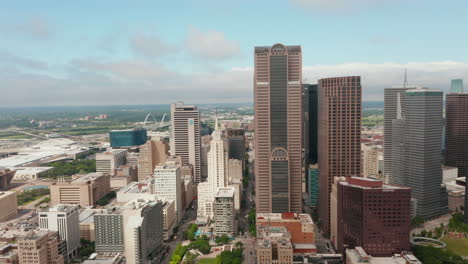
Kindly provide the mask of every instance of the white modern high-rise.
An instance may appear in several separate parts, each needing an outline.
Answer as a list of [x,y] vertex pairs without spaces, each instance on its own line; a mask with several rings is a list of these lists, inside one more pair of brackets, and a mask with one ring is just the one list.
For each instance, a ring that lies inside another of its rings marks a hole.
[[182,219],[183,211],[183,195],[184,181],[180,164],[176,159],[169,159],[162,165],[156,165],[154,172],[154,184],[155,192],[154,192],[159,199],[171,200],[175,201],[176,212],[177,216],[177,223]]
[[39,212],[39,228],[44,230],[57,231],[60,237],[60,239],[66,241],[66,258],[70,259],[78,253],[78,248],[80,245],[79,215],[79,207],[76,205],[71,205],[57,204],[47,210],[49,211]]
[[137,199],[132,201],[131,201],[122,207],[122,212],[124,227],[124,238],[126,263],[131,264],[138,264],[149,263],[150,258],[162,244],[163,240],[164,225],[163,220],[163,203],[160,201],[154,201],[146,199]]
[[195,105],[184,105],[182,101],[171,105],[171,128],[170,151],[172,156],[182,156],[182,165],[192,165],[194,169],[194,182],[199,183],[201,180],[201,149],[200,126],[200,113]]

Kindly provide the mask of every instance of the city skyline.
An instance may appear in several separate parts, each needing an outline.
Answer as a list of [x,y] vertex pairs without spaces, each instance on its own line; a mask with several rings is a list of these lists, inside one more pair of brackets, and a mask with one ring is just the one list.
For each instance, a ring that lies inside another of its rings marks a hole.
[[[404,68],[408,68],[409,83],[448,91],[450,79],[468,78],[468,57],[464,52],[465,35],[455,33],[462,32],[466,19],[462,12],[464,3],[452,6],[434,1],[426,2],[381,1],[373,4],[366,0],[330,1],[298,0],[248,3],[244,1],[223,4],[210,0],[204,0],[196,4],[186,1],[157,4],[142,0],[138,5],[122,2],[109,6],[104,3],[92,3],[93,12],[87,12],[89,5],[40,3],[29,3],[26,9],[21,3],[7,3],[0,13],[0,33],[5,41],[0,44],[0,86],[9,100],[3,106],[129,104],[128,97],[133,96],[133,104],[168,103],[179,100],[186,100],[192,103],[211,102],[253,102],[253,88],[249,77],[253,74],[252,47],[274,43],[302,46],[304,51],[303,79],[308,83],[316,83],[317,79],[338,76],[362,75],[363,100],[383,100],[383,88],[402,84]],[[295,30],[290,30],[289,24],[269,19],[256,19],[255,10],[261,7],[274,16],[280,12],[296,26]],[[450,19],[438,19],[441,9],[452,14]],[[435,36],[432,31],[447,27]],[[258,25],[246,31],[245,25]],[[329,34],[342,29],[342,34]],[[399,13],[399,19],[394,19],[394,13]],[[175,86],[181,93],[174,93]],[[166,23],[175,19],[178,23]],[[440,50],[442,44],[448,49]],[[262,30],[270,27],[276,30]]]

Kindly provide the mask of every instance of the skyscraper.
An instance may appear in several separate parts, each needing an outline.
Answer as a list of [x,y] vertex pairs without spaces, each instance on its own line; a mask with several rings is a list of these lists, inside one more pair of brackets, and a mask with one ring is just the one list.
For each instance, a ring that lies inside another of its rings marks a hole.
[[[463,85],[460,89],[451,89],[459,91],[447,94],[446,99],[446,116],[445,151],[445,165],[459,168],[458,169],[458,177],[468,177],[468,93],[463,93]],[[465,222],[468,222],[468,195],[465,195]],[[465,194],[468,193],[468,184],[466,184],[466,189]],[[452,80],[452,88],[453,87],[456,80]]]
[[302,94],[302,54],[300,46],[285,46],[281,44],[276,44],[272,46],[255,47],[254,95],[255,99],[255,129],[256,133],[255,144],[256,208],[258,213],[270,213],[293,212],[300,213],[302,209],[302,128]]
[[451,81],[451,86],[450,93],[462,93],[464,92],[463,81],[462,79],[455,79]]
[[361,89],[360,76],[344,77],[328,78],[319,80],[318,103],[318,152],[320,153],[318,157],[319,173],[319,215],[322,220],[323,231],[327,234],[330,232],[330,194],[334,177],[343,176],[361,176],[361,147],[360,143],[361,127]]
[[155,166],[165,162],[168,151],[168,145],[161,140],[148,140],[145,144],[141,145],[138,160],[138,180],[142,181],[149,177],[153,176]]
[[190,105],[184,105],[183,102],[178,102],[171,105],[171,132],[170,147],[171,155],[176,156],[181,156],[182,160],[183,166],[190,164],[194,167],[194,182],[199,183],[201,180],[201,154],[200,121],[200,114],[196,106]]
[[443,214],[440,203],[441,199],[442,169],[441,166],[441,152],[443,119],[442,115],[443,103],[443,92],[439,90],[421,89],[413,89],[405,91],[406,105],[405,116],[398,106],[397,117],[392,124],[392,140],[393,144],[392,153],[393,159],[392,163],[391,182],[400,185],[408,186],[412,188],[412,197],[416,204],[416,214],[424,218],[431,218]]
[[184,202],[183,199],[183,195],[184,189],[180,187],[184,181],[180,164],[176,161],[172,160],[168,160],[163,164],[159,165],[155,167],[154,174],[155,183],[154,187],[155,189],[155,193],[158,198],[163,199],[175,201],[175,206],[177,218],[177,222],[180,222],[182,218],[184,210],[183,206]]
[[314,84],[303,84],[303,104],[304,108],[303,112],[304,116],[304,143],[306,167],[310,164],[316,164],[318,161],[317,138],[318,134],[318,85]]
[[397,104],[398,94],[400,97],[400,106],[401,112],[404,117],[406,109],[406,102],[405,91],[416,88],[417,87],[394,87],[392,88],[385,88],[384,93],[384,173],[383,171],[384,178],[387,181],[394,184],[395,183],[392,179],[392,146],[394,145],[392,141],[392,123],[394,119],[397,119]]

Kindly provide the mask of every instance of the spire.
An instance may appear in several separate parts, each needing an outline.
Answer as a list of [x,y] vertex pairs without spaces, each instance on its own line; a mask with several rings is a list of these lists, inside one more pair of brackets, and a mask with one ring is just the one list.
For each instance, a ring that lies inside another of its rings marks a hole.
[[399,93],[397,93],[397,118],[398,120],[403,119],[402,113],[401,102],[401,96],[400,98],[401,94]]
[[215,121],[215,131],[219,130],[218,122],[218,118],[216,116]]

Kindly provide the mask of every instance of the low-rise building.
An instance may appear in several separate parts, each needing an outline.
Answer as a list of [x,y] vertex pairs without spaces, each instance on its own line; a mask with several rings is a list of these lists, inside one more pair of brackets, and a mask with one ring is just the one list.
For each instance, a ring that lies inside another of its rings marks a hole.
[[94,206],[97,202],[100,199],[110,192],[110,175],[97,172],[98,173],[90,173],[86,175],[75,175],[71,181],[60,181],[51,185],[50,187],[51,199],[51,204],[74,204],[82,206],[80,207]]
[[0,246],[0,264],[18,264],[19,262],[18,252],[16,246],[15,246],[12,244],[6,243],[2,243]]
[[285,213],[261,213],[257,215],[257,234],[261,234],[266,226],[275,227],[285,227],[290,234],[291,243],[293,244],[294,254],[313,254],[317,252],[315,241],[314,224],[309,214]]
[[11,170],[7,168],[4,168],[0,167],[0,191],[7,191],[10,187],[11,182],[16,172],[15,170]]
[[0,222],[2,222],[10,220],[14,218],[18,215],[18,211],[17,194],[15,191],[9,191],[5,192],[0,192]]
[[257,229],[257,246],[257,264],[293,264],[293,244],[291,240],[291,233],[283,226],[259,226]]
[[32,231],[27,235],[19,239],[17,244],[18,248],[19,264],[63,264],[64,260],[63,256],[59,254],[59,245],[60,241],[59,237],[58,232],[42,231]]
[[361,247],[357,247],[354,249],[346,249],[346,256],[345,263],[348,264],[423,264],[412,254],[407,252],[403,252],[400,254],[394,254],[393,256],[383,257],[374,257],[367,254],[365,250]]
[[448,203],[449,211],[452,213],[459,212],[463,212],[462,208],[464,207],[465,199],[465,191],[461,190],[457,190],[459,191],[452,191],[448,192]]
[[115,174],[115,170],[122,165],[126,164],[127,149],[111,149],[107,151],[102,153],[97,153],[96,156],[96,172],[99,172],[104,173],[109,175],[113,175]]
[[89,258],[82,263],[85,264],[124,264],[126,263],[125,258],[123,254],[117,253],[106,253],[104,254],[92,253]]

